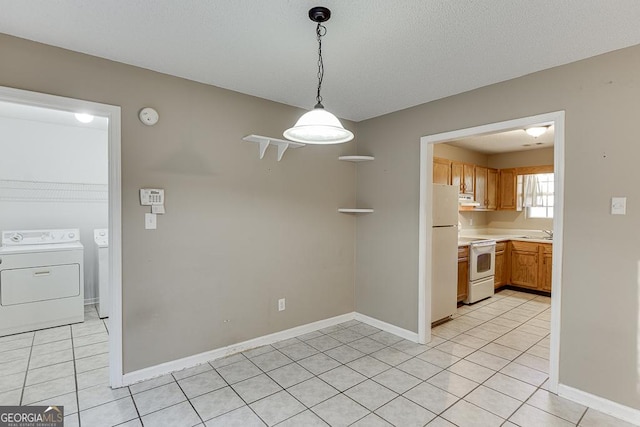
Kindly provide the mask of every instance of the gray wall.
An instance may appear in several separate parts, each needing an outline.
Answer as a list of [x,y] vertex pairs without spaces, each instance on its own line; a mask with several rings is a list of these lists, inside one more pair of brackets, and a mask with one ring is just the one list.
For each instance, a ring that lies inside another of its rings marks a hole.
[[[421,136],[560,110],[566,110],[564,247],[562,289],[562,321],[560,363],[560,382],[640,410],[639,302],[640,216],[638,184],[640,180],[638,132],[637,128],[640,96],[640,45],[516,79],[358,123],[359,149],[375,155],[376,159],[368,168],[359,168],[357,197],[360,203],[377,209],[374,214],[361,218],[357,224],[356,310],[362,313],[413,331],[417,331],[418,261],[419,142]],[[609,215],[610,196],[629,196],[626,216]]]
[[[141,69],[0,34],[0,85],[122,106],[122,172],[124,371],[129,372],[307,323],[353,311],[355,217],[338,213],[336,208],[355,204],[355,165],[337,160],[338,155],[355,153],[355,143],[337,146],[307,147],[287,151],[281,163],[275,160],[275,149],[271,147],[262,161],[258,159],[258,145],[241,141],[242,136],[253,133],[277,137],[297,120],[302,111],[288,106]],[[158,230],[145,230],[143,219],[148,208],[139,206],[138,188],[157,187],[166,189],[166,215],[158,217]],[[136,115],[145,105],[157,108],[161,121],[154,127],[143,126]],[[287,298],[287,311],[277,312],[277,298]]]

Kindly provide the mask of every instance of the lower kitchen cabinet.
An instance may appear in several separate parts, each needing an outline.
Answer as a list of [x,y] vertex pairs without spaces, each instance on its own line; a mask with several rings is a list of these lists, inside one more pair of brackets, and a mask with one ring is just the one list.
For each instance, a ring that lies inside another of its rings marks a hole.
[[511,261],[510,265],[511,269],[511,284],[534,289],[538,289],[539,265],[538,243],[513,241],[510,256]]
[[458,247],[458,267],[457,290],[457,301],[460,302],[467,298],[468,291],[469,269],[469,246]]
[[512,241],[510,255],[510,283],[513,285],[547,292],[551,292],[552,256],[552,244],[514,241]]
[[499,242],[496,244],[495,261],[495,269],[494,284],[494,288],[497,289],[505,285],[508,281],[508,271],[506,263],[507,263],[507,242]]
[[541,285],[539,289],[547,292],[551,292],[552,286],[552,244],[540,244],[542,251],[542,262],[540,275],[541,277]]

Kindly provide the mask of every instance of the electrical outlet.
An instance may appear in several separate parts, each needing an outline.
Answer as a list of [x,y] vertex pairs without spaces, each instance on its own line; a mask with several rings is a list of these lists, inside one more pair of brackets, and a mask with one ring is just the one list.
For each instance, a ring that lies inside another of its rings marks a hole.
[[286,308],[286,303],[284,298],[278,300],[278,311],[284,311]]

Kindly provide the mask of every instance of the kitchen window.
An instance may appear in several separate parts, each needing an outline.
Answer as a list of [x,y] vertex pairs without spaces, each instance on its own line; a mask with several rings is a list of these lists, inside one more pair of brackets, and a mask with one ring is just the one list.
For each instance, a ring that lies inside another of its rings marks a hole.
[[518,189],[518,210],[524,209],[526,214],[527,218],[553,218],[554,192],[554,173],[544,173],[542,174],[519,175],[517,179]]

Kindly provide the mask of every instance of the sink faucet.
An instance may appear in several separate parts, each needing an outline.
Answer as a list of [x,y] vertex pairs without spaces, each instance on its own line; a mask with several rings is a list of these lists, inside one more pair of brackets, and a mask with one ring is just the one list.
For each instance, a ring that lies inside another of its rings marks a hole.
[[547,235],[548,238],[553,239],[553,230],[540,230],[543,232]]

